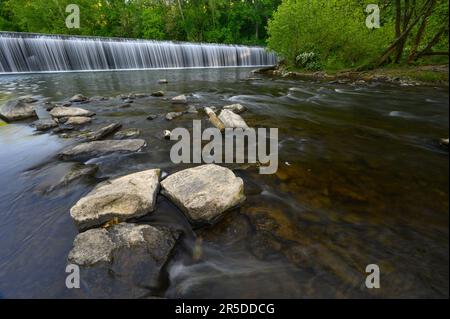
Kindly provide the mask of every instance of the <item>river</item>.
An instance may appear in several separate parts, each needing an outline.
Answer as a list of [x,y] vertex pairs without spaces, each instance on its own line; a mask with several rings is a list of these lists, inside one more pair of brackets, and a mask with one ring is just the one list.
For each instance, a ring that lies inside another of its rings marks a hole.
[[[178,209],[160,194],[155,211],[137,222],[172,226],[184,232],[163,272],[158,286],[117,288],[113,297],[220,298],[448,298],[449,284],[449,167],[448,150],[439,145],[439,139],[449,135],[449,88],[421,87],[404,87],[384,84],[356,85],[271,78],[248,79],[250,68],[199,69],[6,75],[0,76],[0,98],[6,99],[24,95],[35,95],[58,102],[79,93],[89,96],[115,97],[120,94],[165,90],[167,98],[186,93],[195,107],[241,103],[249,109],[242,116],[250,126],[279,128],[279,169],[275,175],[260,175],[257,168],[247,165],[230,165],[234,172],[244,180],[247,199],[241,207],[230,212],[214,226],[193,229]],[[74,141],[49,134],[36,134],[27,121],[0,126],[0,298],[43,298],[110,297],[107,291],[121,280],[112,276],[109,280],[81,289],[67,289],[65,285],[67,257],[77,232],[69,214],[69,209],[101,180],[150,168],[159,168],[169,174],[185,167],[171,163],[169,154],[172,143],[160,137],[163,130],[178,127],[192,127],[192,119],[200,119],[208,126],[204,113],[188,114],[169,122],[161,116],[151,122],[145,118],[150,114],[163,114],[181,109],[162,98],[149,98],[135,101],[130,108],[120,109],[110,106],[110,100],[85,105],[96,112],[96,121],[118,121],[126,128],[139,128],[148,145],[143,152],[97,159],[99,170],[94,178],[84,178],[62,187],[52,188],[71,168],[72,163],[58,161],[56,153]],[[367,289],[364,284],[367,264],[377,264],[381,272],[381,289]],[[168,84],[157,84],[160,78],[167,78]],[[38,115],[48,116],[43,108]]]

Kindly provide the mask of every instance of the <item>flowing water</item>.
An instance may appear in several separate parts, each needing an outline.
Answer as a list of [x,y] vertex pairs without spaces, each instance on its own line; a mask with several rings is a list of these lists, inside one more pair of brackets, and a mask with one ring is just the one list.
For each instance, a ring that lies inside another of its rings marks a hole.
[[178,68],[219,67],[242,66],[271,65],[276,64],[276,55],[260,47],[214,44],[203,44],[163,41],[138,40],[110,38],[57,36],[21,33],[0,32],[0,73],[47,71],[92,70],[131,69]]
[[[448,297],[449,281],[449,169],[448,150],[439,145],[439,138],[448,136],[449,122],[448,88],[404,87],[376,84],[359,86],[265,78],[248,80],[250,68],[228,68],[224,69],[204,69],[10,75],[0,77],[0,97],[4,99],[29,94],[60,101],[75,94],[115,97],[119,94],[164,90],[169,98],[182,93],[189,94],[190,104],[197,107],[241,103],[249,109],[242,115],[251,127],[279,127],[279,169],[275,175],[260,175],[256,167],[249,165],[229,165],[244,180],[247,201],[213,226],[193,229],[175,206],[159,194],[156,211],[136,222],[173,226],[182,231],[183,236],[165,267],[157,286],[119,288],[114,296],[127,297],[212,298],[216,297],[261,298]],[[110,156],[94,160],[100,167],[94,178],[84,178],[65,185],[54,187],[74,164],[56,160],[57,152],[74,141],[49,134],[35,134],[28,122],[0,125],[0,297],[106,297],[109,288],[116,287],[120,279],[114,276],[93,286],[70,290],[65,285],[67,257],[77,231],[69,215],[70,207],[101,180],[150,168],[160,168],[168,174],[186,167],[172,164],[168,155],[173,142],[161,138],[162,130],[178,127],[192,128],[192,119],[202,119],[203,127],[209,126],[204,113],[186,114],[170,122],[162,114],[186,108],[170,104],[169,100],[155,97],[138,99],[127,109],[116,108],[117,99],[89,103],[81,106],[96,111],[96,123],[119,121],[126,128],[139,128],[148,145],[141,153]],[[378,264],[381,272],[381,288],[368,290],[365,286],[367,264]],[[148,114],[162,115],[153,121],[145,120]],[[168,85],[157,84],[159,78],[168,78]],[[39,109],[40,117],[48,116],[44,109]]]

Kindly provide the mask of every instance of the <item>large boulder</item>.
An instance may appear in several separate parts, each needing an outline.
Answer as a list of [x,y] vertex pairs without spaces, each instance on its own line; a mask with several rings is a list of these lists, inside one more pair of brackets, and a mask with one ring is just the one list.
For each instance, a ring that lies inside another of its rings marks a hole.
[[124,140],[108,140],[88,142],[82,143],[75,146],[71,146],[63,150],[59,155],[61,159],[66,160],[77,160],[82,161],[101,156],[113,153],[123,153],[136,152],[142,149],[146,144],[145,140],[141,139],[128,139]]
[[86,109],[75,107],[71,107],[57,106],[59,107],[55,107],[49,112],[51,116],[56,118],[69,117],[89,117],[94,115],[96,114]]
[[245,199],[243,182],[241,178],[235,176],[233,172],[227,168],[212,164],[208,164],[180,171],[169,176],[161,182],[162,189],[162,193],[167,197],[185,213],[190,220],[194,222],[201,222],[211,223],[221,216],[225,211],[242,203]]
[[16,100],[11,100],[7,102],[0,107],[0,118],[8,122],[16,121],[31,118],[36,118],[37,116],[35,109],[35,105],[31,103],[27,103],[28,101],[24,99],[20,99]]
[[156,202],[156,197],[159,190],[159,185],[160,169],[153,169],[135,173],[107,181],[98,185],[88,194],[77,202],[70,210],[70,214],[79,229],[84,229],[104,224],[109,221],[116,219],[120,221],[125,221],[131,218],[135,218],[140,217],[154,210]]
[[176,243],[179,234],[165,227],[158,226],[142,225],[127,223],[120,223],[107,229],[101,228],[91,229],[77,235],[74,241],[73,248],[70,252],[68,258],[69,262],[82,266],[92,266],[101,262],[108,263],[117,262],[114,258],[114,253],[121,249],[132,250],[138,248],[144,248],[143,251],[149,253],[146,257],[162,267]]
[[248,128],[248,126],[244,120],[241,116],[228,109],[223,109],[225,110],[222,110],[218,117],[222,123],[223,123],[226,128]]

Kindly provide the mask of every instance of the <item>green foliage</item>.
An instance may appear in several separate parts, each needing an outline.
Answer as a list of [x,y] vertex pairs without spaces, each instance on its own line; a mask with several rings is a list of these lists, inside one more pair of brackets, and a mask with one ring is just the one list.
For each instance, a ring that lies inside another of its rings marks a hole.
[[[71,34],[139,38],[228,43],[264,44],[267,37],[266,24],[281,0],[128,0],[79,0],[75,2],[71,0],[0,0],[0,30],[58,34]],[[80,29],[68,29],[65,25],[65,19],[67,15],[64,8],[71,3],[76,3],[80,8]]]
[[319,57],[316,53],[312,52],[304,52],[296,57],[296,66],[303,69],[310,71],[317,71],[322,69],[322,66]]

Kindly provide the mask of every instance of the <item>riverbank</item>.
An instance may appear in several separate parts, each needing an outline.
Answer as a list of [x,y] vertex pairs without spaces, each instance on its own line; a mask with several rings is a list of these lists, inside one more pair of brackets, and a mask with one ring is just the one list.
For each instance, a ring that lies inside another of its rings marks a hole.
[[279,76],[285,78],[294,78],[308,80],[313,80],[336,81],[342,84],[359,84],[377,82],[381,82],[397,84],[401,86],[419,86],[419,85],[449,87],[449,67],[447,63],[443,65],[404,66],[398,67],[388,67],[365,71],[342,70],[340,71],[321,71],[313,72],[295,69],[280,65],[254,70],[254,73],[265,74],[273,76]]

